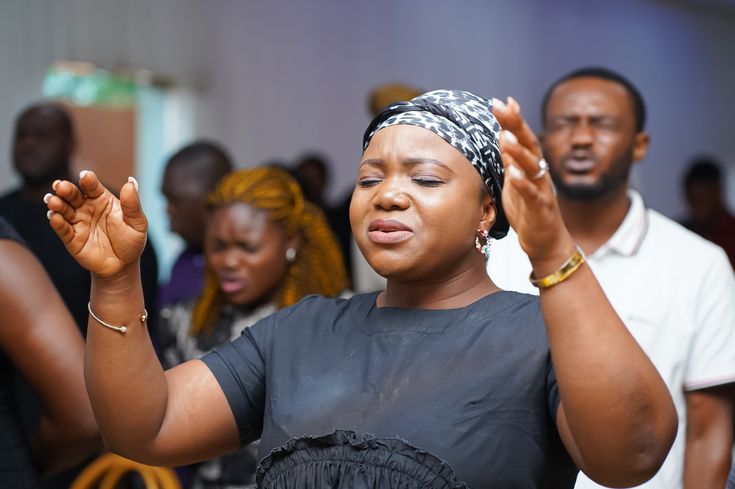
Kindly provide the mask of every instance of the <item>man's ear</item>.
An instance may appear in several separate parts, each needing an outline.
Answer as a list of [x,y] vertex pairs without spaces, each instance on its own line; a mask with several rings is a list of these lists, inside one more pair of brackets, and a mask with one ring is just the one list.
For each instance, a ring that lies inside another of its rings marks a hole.
[[650,137],[648,133],[640,132],[635,135],[633,145],[633,153],[632,151],[633,160],[635,163],[642,161],[646,156],[650,141]]

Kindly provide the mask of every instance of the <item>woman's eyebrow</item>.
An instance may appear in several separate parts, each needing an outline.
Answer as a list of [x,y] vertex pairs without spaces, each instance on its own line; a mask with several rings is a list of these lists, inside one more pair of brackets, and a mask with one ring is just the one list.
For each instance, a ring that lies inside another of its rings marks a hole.
[[409,158],[402,161],[403,164],[407,166],[430,165],[435,165],[443,168],[453,173],[455,172],[446,164],[438,160],[430,158]]
[[[405,158],[401,163],[405,166],[412,167],[422,165],[435,165],[443,168],[450,172],[455,173],[450,166],[438,160],[431,158],[424,158],[419,157],[415,158]],[[373,158],[364,160],[360,163],[360,167],[365,166],[381,167],[385,166],[385,161],[382,159]]]
[[365,166],[372,166],[381,167],[384,165],[384,161],[381,159],[367,159],[362,161],[361,160],[360,167]]

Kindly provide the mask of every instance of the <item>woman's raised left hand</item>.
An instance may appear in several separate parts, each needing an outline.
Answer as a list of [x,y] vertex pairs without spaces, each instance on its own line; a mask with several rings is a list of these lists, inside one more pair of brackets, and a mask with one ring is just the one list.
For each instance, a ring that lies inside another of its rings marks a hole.
[[509,96],[507,103],[493,98],[493,112],[503,129],[500,138],[500,146],[505,173],[505,181],[502,196],[503,207],[509,222],[516,232],[521,246],[532,261],[535,271],[539,263],[542,269],[547,261],[553,270],[566,260],[574,250],[574,243],[562,220],[548,168],[544,169],[542,161],[543,155],[537,138],[521,115],[519,103]]

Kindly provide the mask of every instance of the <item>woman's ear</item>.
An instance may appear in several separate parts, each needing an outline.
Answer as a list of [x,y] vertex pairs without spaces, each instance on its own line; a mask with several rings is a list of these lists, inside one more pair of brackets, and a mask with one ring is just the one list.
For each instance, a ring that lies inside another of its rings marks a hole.
[[286,248],[287,250],[291,249],[295,250],[297,255],[301,244],[301,238],[302,240],[301,234],[298,232],[291,236],[286,239]]
[[489,231],[495,223],[497,214],[497,209],[494,201],[492,197],[487,192],[483,192],[481,203],[482,208],[482,212],[480,221],[480,225],[482,229]]

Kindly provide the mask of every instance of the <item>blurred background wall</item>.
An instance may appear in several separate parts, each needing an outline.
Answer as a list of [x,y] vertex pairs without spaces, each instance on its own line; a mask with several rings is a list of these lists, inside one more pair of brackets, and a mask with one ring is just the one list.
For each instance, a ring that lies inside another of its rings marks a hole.
[[[228,147],[241,167],[276,159],[290,160],[306,150],[318,150],[329,156],[334,166],[332,198],[349,191],[360,156],[360,138],[369,118],[365,95],[377,84],[399,81],[425,88],[464,88],[489,97],[512,95],[519,100],[534,127],[538,128],[539,101],[549,83],[569,70],[588,64],[605,65],[623,73],[637,84],[647,100],[652,147],[647,159],[634,176],[649,205],[675,218],[684,210],[679,179],[690,156],[706,151],[728,163],[728,180],[735,184],[735,0],[374,0],[369,2],[321,0],[1,0],[0,9],[0,193],[16,183],[8,156],[13,118],[24,105],[41,97],[41,84],[50,65],[57,59],[88,61],[105,68],[128,67],[149,69],[186,95],[186,102],[167,114],[169,123],[179,121],[178,137],[169,137],[165,130],[146,136],[160,147],[145,165],[161,166],[159,160],[191,135],[217,138]],[[735,186],[730,184],[729,201],[735,204]]]

